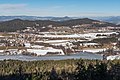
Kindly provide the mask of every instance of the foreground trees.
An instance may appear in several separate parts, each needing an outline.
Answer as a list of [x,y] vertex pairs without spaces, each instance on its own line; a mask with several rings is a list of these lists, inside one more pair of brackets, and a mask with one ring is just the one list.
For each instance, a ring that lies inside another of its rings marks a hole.
[[8,60],[0,61],[0,80],[120,80],[120,60],[109,61],[91,60],[81,60],[83,59],[76,60],[73,59],[69,60],[61,60],[56,61],[52,60],[44,61],[26,61]]

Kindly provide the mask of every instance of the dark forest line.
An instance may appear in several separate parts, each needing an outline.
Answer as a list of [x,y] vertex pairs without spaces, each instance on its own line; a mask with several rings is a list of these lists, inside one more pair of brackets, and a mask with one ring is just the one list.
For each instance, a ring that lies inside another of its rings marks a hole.
[[53,61],[55,60],[38,61],[24,61],[12,60],[8,60],[0,61],[0,80],[120,80],[120,60],[107,61],[97,60],[92,60],[74,59],[71,59],[67,60],[59,60]]

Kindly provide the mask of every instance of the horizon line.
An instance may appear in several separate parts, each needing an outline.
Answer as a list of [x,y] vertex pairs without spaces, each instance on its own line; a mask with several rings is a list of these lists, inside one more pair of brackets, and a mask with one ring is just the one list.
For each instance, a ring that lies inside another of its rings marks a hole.
[[0,15],[1,16],[6,16],[4,17],[11,16],[11,17],[14,16],[12,17],[17,16],[15,17],[20,16],[24,16],[28,17],[26,16],[30,17],[28,16],[35,17],[114,17],[112,16],[116,17],[120,16],[120,15],[110,15],[106,16],[108,15],[102,16],[104,15],[100,16],[48,16],[50,15],[46,16],[34,15]]

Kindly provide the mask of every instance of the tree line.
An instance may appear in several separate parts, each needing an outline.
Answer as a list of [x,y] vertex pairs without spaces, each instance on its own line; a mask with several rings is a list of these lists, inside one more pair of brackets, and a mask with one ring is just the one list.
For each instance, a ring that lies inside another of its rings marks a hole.
[[6,60],[0,61],[0,80],[120,80],[120,60],[107,61],[97,60],[93,60],[75,59],[71,59],[67,60],[59,60],[53,61],[55,60],[38,61],[28,61],[10,60]]

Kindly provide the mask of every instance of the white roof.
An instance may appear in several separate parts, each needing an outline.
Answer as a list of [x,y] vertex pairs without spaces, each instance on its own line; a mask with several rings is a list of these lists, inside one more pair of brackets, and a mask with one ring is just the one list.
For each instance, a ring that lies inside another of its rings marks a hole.
[[66,35],[52,35],[48,34],[50,35],[38,35],[38,37],[42,37],[53,38],[74,38],[78,37],[79,39],[80,36],[76,34]]
[[50,44],[53,45],[60,46],[58,45],[66,46],[67,43],[59,43],[55,44]]
[[57,43],[65,43],[71,41],[69,40],[49,40],[45,41],[34,41],[36,42],[45,43],[49,43],[51,44],[54,43],[52,44]]
[[4,36],[0,36],[1,37],[6,37]]
[[29,43],[24,43],[25,45],[25,47],[30,47],[32,45]]
[[90,45],[100,45],[97,43],[84,43],[85,46]]
[[4,52],[4,50],[0,50],[0,52]]
[[68,42],[70,40],[47,40],[49,41],[44,41],[44,43],[59,43]]
[[33,48],[41,48],[45,46],[34,45],[30,47]]

